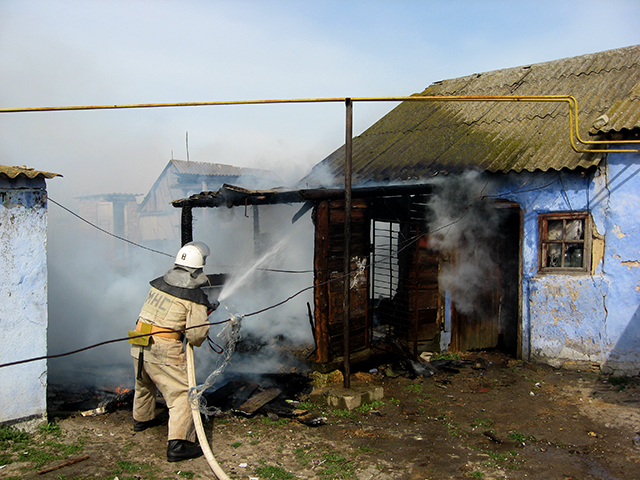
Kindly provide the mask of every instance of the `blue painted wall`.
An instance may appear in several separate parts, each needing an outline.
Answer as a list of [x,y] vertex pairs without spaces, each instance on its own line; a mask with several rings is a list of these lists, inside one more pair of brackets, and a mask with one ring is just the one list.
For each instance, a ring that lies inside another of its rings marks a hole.
[[[523,358],[559,366],[570,364],[581,366],[597,363],[605,373],[637,375],[640,371],[640,154],[610,154],[597,170],[587,171],[540,172],[512,174],[498,178],[495,195],[518,203],[523,211],[522,280],[522,348]],[[545,212],[586,211],[592,214],[595,238],[592,274],[576,275],[538,274],[538,216]]]

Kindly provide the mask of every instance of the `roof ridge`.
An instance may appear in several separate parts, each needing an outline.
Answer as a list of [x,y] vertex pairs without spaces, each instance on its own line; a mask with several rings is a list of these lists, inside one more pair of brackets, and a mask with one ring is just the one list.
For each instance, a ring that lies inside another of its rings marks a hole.
[[416,94],[420,96],[435,96],[429,95],[428,90],[438,90],[434,87],[442,86],[444,90],[448,90],[447,86],[458,80],[460,82],[465,81],[464,85],[453,88],[454,91],[460,91],[473,86],[474,82],[481,78],[485,78],[489,76],[499,76],[505,78],[507,73],[528,70],[515,84],[503,81],[499,83],[494,83],[483,88],[476,88],[475,91],[494,90],[500,87],[509,88],[513,88],[516,83],[519,87],[523,80],[533,73],[539,74],[544,72],[545,67],[555,64],[557,65],[572,60],[600,57],[605,58],[607,53],[616,52],[627,49],[631,50],[638,49],[638,59],[633,60],[632,63],[617,65],[604,65],[598,68],[593,68],[593,62],[587,69],[587,71],[581,71],[577,73],[574,71],[559,71],[555,70],[549,71],[550,75],[542,75],[541,78],[548,80],[558,79],[584,75],[607,73],[640,67],[640,45],[630,46],[619,49],[614,49],[601,52],[586,54],[581,56],[571,57],[525,65],[487,71],[438,81],[434,82],[421,92]]

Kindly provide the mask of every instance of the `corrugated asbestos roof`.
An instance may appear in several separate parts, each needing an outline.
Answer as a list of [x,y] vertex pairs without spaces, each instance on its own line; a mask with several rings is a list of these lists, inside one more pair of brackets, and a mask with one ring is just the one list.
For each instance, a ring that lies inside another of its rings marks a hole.
[[[470,168],[496,172],[572,169],[597,165],[603,154],[574,152],[569,141],[569,109],[566,103],[497,102],[421,102],[404,101],[353,141],[353,184],[371,181],[403,181],[427,178],[439,173],[455,173]],[[500,70],[437,82],[418,95],[428,96],[571,95],[577,99],[580,136],[584,139],[593,139],[589,132],[596,120],[605,115],[610,119],[596,134],[640,128],[640,45],[624,48],[531,65]],[[324,160],[301,182],[313,183],[314,174],[321,171],[342,177],[344,170],[344,148],[340,148]]]
[[62,177],[62,174],[40,171],[32,169],[25,166],[8,166],[0,165],[0,174],[4,175],[10,178],[15,178],[20,175],[24,175],[29,178],[34,179],[32,178],[43,177],[49,179],[59,176]]
[[235,177],[246,176],[257,176],[265,178],[271,178],[279,180],[273,172],[266,170],[240,167],[224,164],[187,161],[171,159],[171,162],[180,174],[223,176],[231,176]]

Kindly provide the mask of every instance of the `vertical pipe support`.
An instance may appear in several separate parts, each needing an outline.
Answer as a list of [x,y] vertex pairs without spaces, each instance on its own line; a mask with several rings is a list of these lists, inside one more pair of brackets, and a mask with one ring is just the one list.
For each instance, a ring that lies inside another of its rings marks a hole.
[[[419,324],[419,294],[420,278],[419,274],[420,270],[419,253],[419,242],[416,240],[414,248],[413,264],[412,268],[414,269],[414,298],[413,296],[414,304],[414,334],[413,357],[414,362],[418,360],[418,346]],[[415,238],[420,238],[420,230],[419,225],[416,228],[416,234]]]
[[345,98],[346,114],[345,163],[345,200],[344,235],[344,266],[343,273],[344,285],[343,304],[344,316],[343,329],[344,351],[343,357],[344,367],[344,389],[350,388],[350,295],[351,273],[351,256],[350,252],[351,240],[351,221],[352,193],[351,189],[352,177],[352,142],[353,120],[353,104],[350,98]]
[[193,221],[192,206],[183,206],[181,210],[181,238],[182,246],[188,243],[193,241]]
[[260,256],[262,252],[262,244],[261,239],[260,224],[259,209],[258,205],[253,205],[252,209],[253,211],[253,229],[254,251],[254,255],[256,258]]

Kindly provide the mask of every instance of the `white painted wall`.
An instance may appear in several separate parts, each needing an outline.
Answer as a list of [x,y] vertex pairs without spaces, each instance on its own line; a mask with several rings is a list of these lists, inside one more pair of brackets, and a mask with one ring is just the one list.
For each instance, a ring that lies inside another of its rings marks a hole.
[[[0,183],[0,364],[47,355],[47,265],[46,244],[47,224],[45,179],[28,182],[41,184],[41,188],[9,188],[5,179]],[[0,368],[0,424],[13,425],[30,431],[46,421],[47,362],[43,360],[15,366]]]

